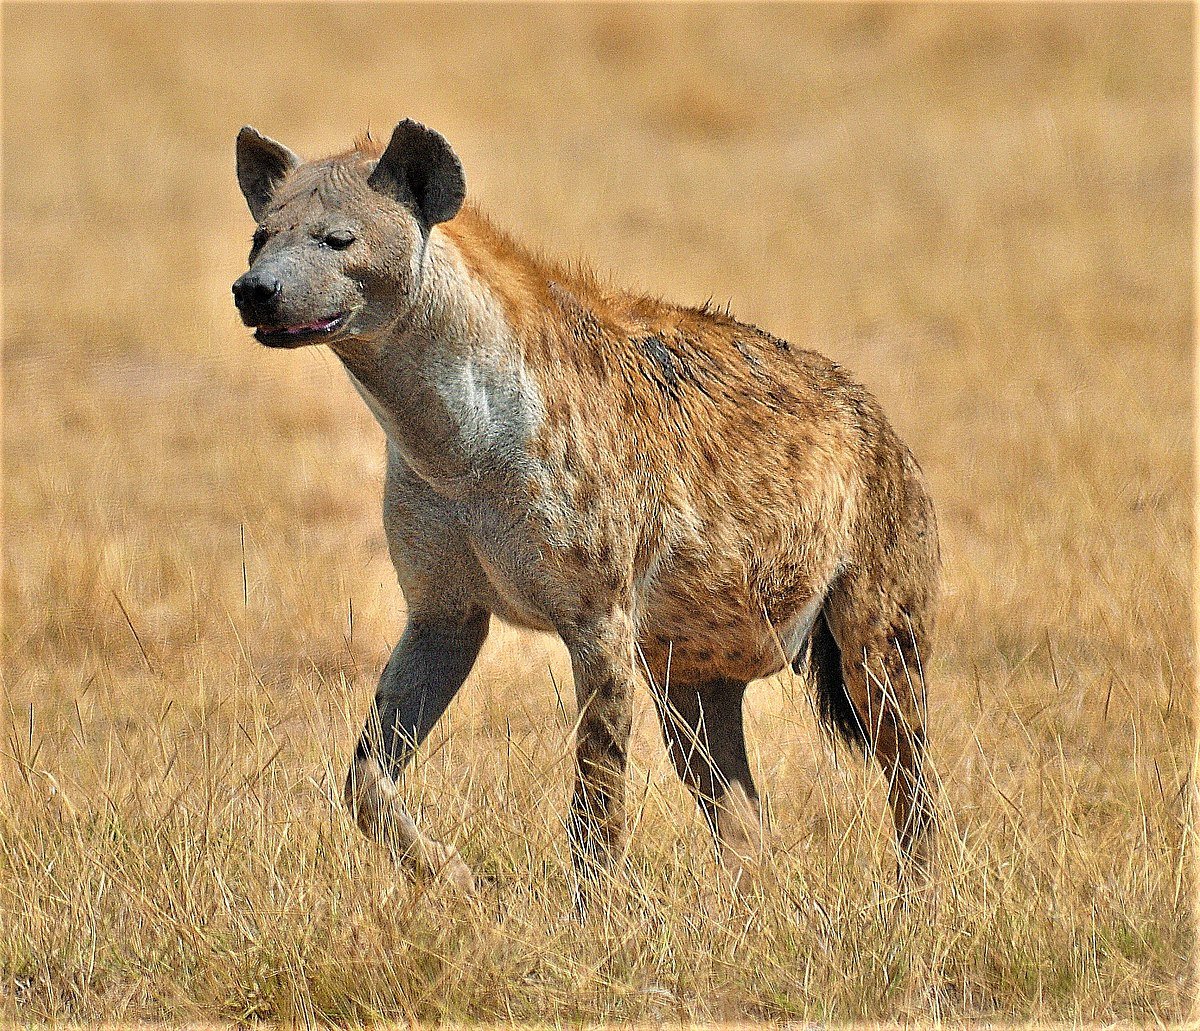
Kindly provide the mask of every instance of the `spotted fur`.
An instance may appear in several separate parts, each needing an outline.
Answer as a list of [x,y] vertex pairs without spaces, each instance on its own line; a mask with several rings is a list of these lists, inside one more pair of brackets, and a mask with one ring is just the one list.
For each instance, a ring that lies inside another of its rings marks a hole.
[[[335,308],[351,313],[326,342],[342,362],[388,438],[383,524],[408,609],[408,624],[383,676],[346,790],[365,832],[393,844],[419,868],[440,867],[465,886],[471,874],[454,851],[426,837],[405,814],[396,787],[397,773],[467,676],[494,615],[512,624],[558,633],[571,654],[580,710],[577,783],[569,826],[580,873],[609,861],[622,842],[624,777],[633,690],[643,684],[655,699],[669,752],[732,864],[753,859],[761,839],[757,796],[746,754],[741,708],[746,682],[787,668],[810,669],[828,725],[872,750],[887,773],[901,854],[920,870],[928,864],[932,810],[923,775],[925,690],[921,670],[933,624],[938,575],[936,519],[918,466],[870,394],[838,364],[707,306],[688,308],[608,285],[586,271],[544,259],[501,231],[470,201],[446,215],[448,197],[462,196],[461,167],[440,135],[406,121],[384,152],[364,138],[345,154],[306,164],[257,134],[239,140],[239,177],[267,238],[248,273],[283,283],[273,318],[303,322]],[[346,224],[356,244],[334,258],[308,245],[331,225]]]

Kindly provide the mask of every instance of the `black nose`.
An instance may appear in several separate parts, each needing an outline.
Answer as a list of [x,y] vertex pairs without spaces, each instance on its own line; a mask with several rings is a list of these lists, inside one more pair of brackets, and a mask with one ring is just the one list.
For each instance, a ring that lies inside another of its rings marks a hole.
[[233,285],[232,290],[236,306],[240,309],[263,305],[274,299],[281,291],[281,284],[278,279],[250,271],[238,279]]

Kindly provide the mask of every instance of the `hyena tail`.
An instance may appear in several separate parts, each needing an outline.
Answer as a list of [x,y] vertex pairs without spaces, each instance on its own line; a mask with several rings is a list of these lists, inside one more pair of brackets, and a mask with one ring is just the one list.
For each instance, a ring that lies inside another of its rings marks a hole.
[[[812,630],[808,652],[808,667],[816,688],[816,707],[818,716],[825,729],[832,735],[839,737],[854,748],[866,751],[869,746],[866,732],[847,692],[844,680],[841,651],[829,626],[824,609],[818,615]],[[803,652],[792,668],[798,673],[803,673]]]

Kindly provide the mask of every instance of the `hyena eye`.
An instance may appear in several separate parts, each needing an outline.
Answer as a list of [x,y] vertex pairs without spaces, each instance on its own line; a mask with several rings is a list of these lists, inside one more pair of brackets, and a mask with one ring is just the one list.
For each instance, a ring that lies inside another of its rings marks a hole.
[[353,233],[348,230],[342,229],[329,232],[324,238],[324,243],[333,249],[340,250],[347,248],[355,241],[355,237]]

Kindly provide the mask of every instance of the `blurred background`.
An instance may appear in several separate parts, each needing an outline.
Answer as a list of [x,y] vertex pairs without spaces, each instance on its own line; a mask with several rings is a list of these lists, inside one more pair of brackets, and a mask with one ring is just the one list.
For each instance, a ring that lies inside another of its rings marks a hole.
[[[126,770],[161,776],[165,761],[149,744],[165,725],[182,745],[180,770],[195,769],[203,725],[238,763],[237,707],[268,710],[297,772],[319,768],[302,743],[311,735],[345,758],[403,613],[379,525],[383,438],[328,351],[267,352],[238,323],[228,289],[244,267],[253,225],[234,180],[234,136],[247,123],[309,157],[341,150],[365,127],[384,140],[397,120],[412,116],[444,133],[464,161],[470,194],[520,238],[561,256],[585,257],[620,281],[682,303],[729,302],[735,315],[844,363],[876,394],[928,473],[941,520],[946,591],[931,684],[935,747],[963,816],[1003,804],[971,786],[967,739],[983,736],[991,775],[1038,825],[1029,755],[1067,754],[1073,780],[1111,820],[1158,775],[1165,811],[1181,813],[1192,677],[1192,9],[1187,5],[168,5],[11,5],[4,10],[3,376],[4,680],[12,728],[77,803],[96,797],[105,747],[121,746]],[[557,642],[501,631],[457,706],[477,735],[534,733],[570,671]],[[750,697],[776,779],[813,765],[811,720],[793,704],[784,728],[779,685],[760,684]],[[638,749],[657,771],[660,746],[642,698]],[[1125,824],[1109,823],[1095,840],[1124,841]]]

